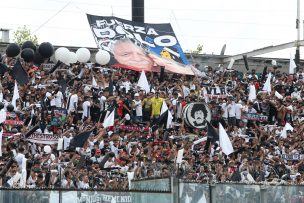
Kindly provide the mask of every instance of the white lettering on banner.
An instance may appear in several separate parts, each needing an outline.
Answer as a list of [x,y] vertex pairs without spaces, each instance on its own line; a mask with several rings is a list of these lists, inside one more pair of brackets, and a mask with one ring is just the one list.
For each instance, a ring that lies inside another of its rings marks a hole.
[[[145,28],[144,27],[134,26],[134,27],[136,31],[134,31],[139,33],[146,34],[145,32]],[[147,35],[149,31],[147,32]],[[150,29],[149,29],[150,30]],[[154,29],[153,29],[154,30]],[[157,33],[156,33],[157,34]]]
[[78,203],[95,203],[104,202],[108,202],[110,203],[113,199],[118,203],[131,203],[132,201],[132,199],[130,195],[121,195],[123,196],[117,195],[116,196],[101,194],[96,194],[94,195],[86,196],[82,196],[78,199],[77,200]]
[[[121,23],[120,21],[114,20],[112,19],[109,24],[106,20],[96,20],[97,29],[96,26],[92,28],[93,32],[97,38],[108,38],[112,39],[118,34],[125,35],[129,38],[134,38],[136,39],[143,44],[145,44],[151,47],[161,46],[166,47],[173,46],[177,44],[177,40],[175,36],[167,35],[160,36],[159,35],[155,30],[154,28],[149,27],[147,31],[145,33],[145,29],[144,27],[129,25],[131,24]],[[154,44],[148,42],[144,40],[142,36],[140,34],[152,35],[157,36],[154,40]],[[116,28],[115,24],[117,24]],[[130,31],[132,32],[128,32],[128,30]],[[109,27],[112,26],[114,27]]]
[[218,87],[204,87],[203,90],[203,95],[205,96],[220,97],[225,97],[227,96],[226,87],[220,87],[216,86]]
[[59,136],[58,135],[48,134],[34,133],[28,137],[27,140],[34,143],[45,144],[54,144],[58,143]]
[[115,31],[109,28],[102,29],[98,28],[93,28],[93,32],[97,38],[114,38],[116,35]]
[[115,20],[113,19],[111,19],[110,22],[108,22],[105,20],[96,20],[97,27],[100,27],[98,28],[103,27],[106,26],[104,25],[110,26],[115,24]]

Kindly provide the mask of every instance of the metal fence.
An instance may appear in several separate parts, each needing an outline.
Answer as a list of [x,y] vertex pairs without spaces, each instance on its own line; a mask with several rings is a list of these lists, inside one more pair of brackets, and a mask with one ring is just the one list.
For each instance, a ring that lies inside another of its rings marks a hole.
[[167,178],[163,179],[156,179],[132,181],[131,186],[131,190],[127,191],[119,191],[65,190],[47,190],[40,189],[36,190],[30,189],[0,189],[0,203],[86,203],[171,203],[256,203],[304,203],[304,186],[300,185],[290,185],[286,186],[280,185],[264,185],[242,184],[208,184],[187,182],[173,178]]

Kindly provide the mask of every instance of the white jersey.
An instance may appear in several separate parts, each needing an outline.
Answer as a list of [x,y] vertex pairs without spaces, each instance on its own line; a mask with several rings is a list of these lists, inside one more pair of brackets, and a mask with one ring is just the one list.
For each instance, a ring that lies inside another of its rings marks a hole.
[[142,103],[140,99],[139,101],[133,100],[133,101],[135,105],[135,109],[134,107],[136,115],[137,116],[142,116],[143,115],[142,110]]
[[75,110],[77,110],[78,98],[77,94],[72,94],[74,95],[70,95],[67,105],[68,113],[69,113],[73,110],[77,111]]
[[82,119],[85,117],[89,118],[90,116],[90,105],[91,105],[89,101],[84,101],[82,106],[83,110]]
[[55,101],[56,107],[62,107],[63,97],[63,95],[61,91],[58,91],[56,95],[55,96]]

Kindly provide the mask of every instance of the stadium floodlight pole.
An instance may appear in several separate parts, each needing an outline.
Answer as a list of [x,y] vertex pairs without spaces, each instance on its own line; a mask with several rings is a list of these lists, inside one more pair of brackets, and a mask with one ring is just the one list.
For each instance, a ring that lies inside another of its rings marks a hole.
[[132,0],[132,21],[137,22],[144,23],[144,0]]
[[300,62],[300,42],[299,44],[300,40],[300,0],[297,0],[297,17],[296,21],[297,37],[297,45],[295,57],[295,62],[297,66],[297,70],[298,70]]

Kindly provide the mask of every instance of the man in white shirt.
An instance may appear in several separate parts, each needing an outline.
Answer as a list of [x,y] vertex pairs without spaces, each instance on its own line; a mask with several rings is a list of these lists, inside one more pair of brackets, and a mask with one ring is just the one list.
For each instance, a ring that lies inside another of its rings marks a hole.
[[234,102],[232,98],[228,98],[228,103],[227,107],[228,113],[228,122],[229,126],[233,127],[234,126],[236,125],[236,113],[235,100]]
[[78,99],[77,90],[74,89],[68,98],[67,104],[67,108],[68,112],[69,113],[74,110],[75,112],[77,109],[78,103]]
[[18,152],[15,157],[16,162],[17,161],[19,168],[21,168],[23,159],[25,158],[24,152],[24,148],[22,147],[20,148],[19,148]]
[[139,94],[137,93],[134,94],[135,99],[132,101],[132,105],[134,113],[133,120],[135,122],[142,122],[143,111],[142,110],[142,102],[139,97]]
[[221,103],[221,99],[219,99],[219,105],[220,105],[223,112],[222,117],[226,124],[228,124],[228,105],[226,99],[223,99]]
[[88,175],[84,175],[82,178],[81,182],[80,180],[79,183],[78,188],[81,189],[89,189],[90,188],[89,184],[89,180]]
[[62,107],[63,99],[64,99],[63,96],[62,92],[58,89],[60,88],[58,86],[55,91],[55,103],[56,107]]
[[46,104],[49,109],[52,109],[56,107],[55,94],[54,90],[53,92],[54,88],[53,86],[51,87],[49,87],[51,88],[47,90],[45,97]]
[[90,110],[91,104],[90,99],[87,95],[84,99],[85,100],[82,105],[83,110],[82,117],[83,121],[89,118],[90,118]]
[[235,106],[236,118],[236,123],[238,127],[241,120],[242,108],[242,101],[240,100]]

